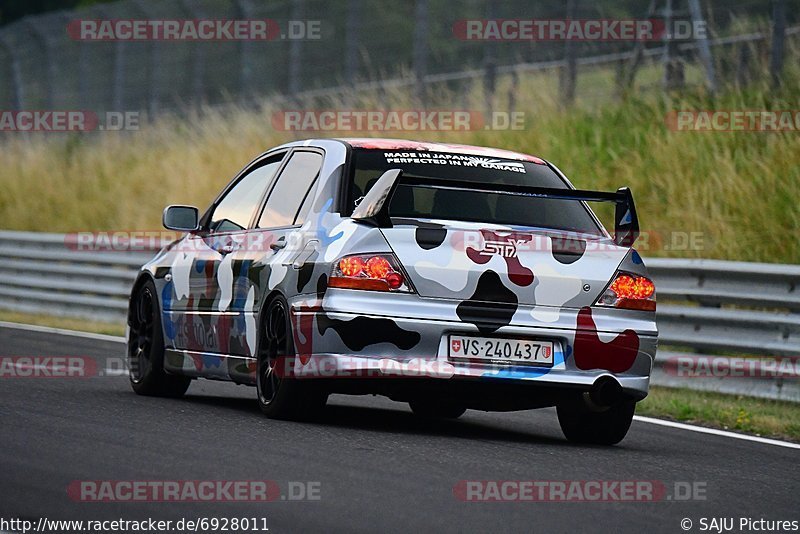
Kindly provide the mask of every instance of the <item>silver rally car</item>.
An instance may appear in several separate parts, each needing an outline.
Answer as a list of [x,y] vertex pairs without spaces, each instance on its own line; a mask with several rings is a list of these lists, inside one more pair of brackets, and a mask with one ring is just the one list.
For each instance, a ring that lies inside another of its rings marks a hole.
[[[263,153],[237,174],[202,215],[191,206],[168,206],[162,218],[166,228],[186,233],[144,265],[132,289],[128,323],[128,350],[132,388],[141,395],[182,396],[193,378],[221,379],[256,386],[259,406],[271,418],[304,419],[321,412],[330,393],[381,394],[410,405],[414,413],[427,418],[456,418],[469,409],[500,411],[556,406],[561,427],[569,441],[609,444],[620,442],[629,430],[636,402],[646,397],[657,344],[655,288],[638,253],[632,247],[640,229],[629,189],[606,192],[576,190],[554,165],[537,157],[508,151],[460,145],[381,139],[318,139],[288,143]],[[616,218],[612,236],[587,205],[610,202]]]

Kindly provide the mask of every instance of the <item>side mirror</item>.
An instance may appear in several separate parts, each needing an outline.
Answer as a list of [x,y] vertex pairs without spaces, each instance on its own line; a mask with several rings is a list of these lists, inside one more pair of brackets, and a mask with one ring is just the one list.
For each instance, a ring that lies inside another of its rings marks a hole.
[[617,201],[615,213],[615,228],[614,241],[617,245],[630,248],[639,236],[639,224],[635,206],[631,192],[627,187],[617,189],[617,194],[625,200]]
[[199,225],[199,212],[198,208],[192,206],[178,205],[171,205],[165,208],[162,217],[162,223],[164,227],[170,230],[183,231],[191,232],[197,230]]

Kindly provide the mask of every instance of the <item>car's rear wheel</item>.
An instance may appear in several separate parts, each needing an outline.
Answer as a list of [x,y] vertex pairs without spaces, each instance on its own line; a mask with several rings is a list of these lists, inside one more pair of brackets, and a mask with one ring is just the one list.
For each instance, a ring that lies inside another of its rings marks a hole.
[[164,343],[160,312],[155,285],[148,279],[134,295],[131,302],[128,347],[129,376],[132,388],[137,394],[150,396],[181,397],[189,387],[191,378],[167,373],[163,367],[164,351]]
[[259,334],[257,368],[257,399],[261,411],[270,418],[294,420],[303,420],[311,418],[319,414],[327,402],[327,393],[312,379],[298,379],[288,376],[285,370],[290,368],[295,356],[294,345],[287,303],[283,297],[279,296],[273,299],[266,309]]
[[582,396],[557,405],[557,412],[560,425],[564,434],[569,441],[589,444],[612,445],[619,443],[626,435],[630,427],[635,410],[635,401],[631,400],[622,401],[612,406],[600,408],[592,405],[593,404]]
[[466,407],[460,404],[443,401],[437,401],[429,399],[417,399],[409,402],[410,407],[414,414],[420,417],[428,419],[456,419],[465,413]]

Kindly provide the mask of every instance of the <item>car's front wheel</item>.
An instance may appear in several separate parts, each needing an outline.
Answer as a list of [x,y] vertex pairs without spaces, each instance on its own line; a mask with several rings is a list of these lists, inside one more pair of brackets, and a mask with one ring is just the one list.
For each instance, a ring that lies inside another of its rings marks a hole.
[[558,405],[557,412],[560,425],[564,434],[569,441],[589,444],[612,445],[619,443],[626,435],[631,425],[635,409],[635,400],[626,400],[608,407],[596,407],[581,396]]
[[170,374],[165,371],[163,366],[164,352],[164,343],[160,312],[155,285],[148,279],[132,297],[129,315],[129,337],[127,350],[130,382],[133,390],[140,395],[168,397],[181,397],[187,390],[191,382],[189,377]]
[[319,414],[327,402],[327,395],[314,379],[293,379],[287,371],[293,362],[295,355],[293,338],[287,303],[283,297],[278,296],[271,301],[265,312],[258,340],[257,377],[257,399],[261,411],[270,418],[293,420],[303,420],[311,418]]

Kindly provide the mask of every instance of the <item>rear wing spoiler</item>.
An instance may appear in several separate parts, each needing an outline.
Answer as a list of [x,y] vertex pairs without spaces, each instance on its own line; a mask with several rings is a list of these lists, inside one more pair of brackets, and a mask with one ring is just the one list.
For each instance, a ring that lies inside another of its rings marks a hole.
[[568,200],[600,202],[615,202],[615,227],[614,242],[619,246],[631,247],[639,235],[639,223],[631,191],[626,187],[619,188],[616,192],[608,192],[568,189],[549,188],[521,185],[491,184],[478,184],[468,181],[428,178],[402,177],[402,169],[390,169],[381,176],[353,211],[351,218],[359,222],[385,228],[393,226],[388,212],[391,199],[399,185],[406,185],[425,188],[459,190],[497,194],[539,197]]

